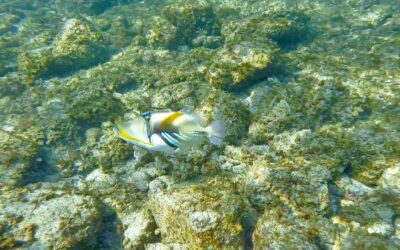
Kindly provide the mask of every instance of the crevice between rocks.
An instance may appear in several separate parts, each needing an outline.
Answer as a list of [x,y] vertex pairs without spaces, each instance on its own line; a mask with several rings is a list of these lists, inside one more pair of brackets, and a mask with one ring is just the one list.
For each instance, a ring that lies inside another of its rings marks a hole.
[[254,249],[253,238],[253,234],[259,215],[255,210],[251,209],[244,215],[242,219],[242,223],[244,230],[244,249],[246,250],[250,250]]
[[97,242],[96,249],[115,249],[113,250],[123,249],[123,237],[121,233],[122,231],[122,224],[118,217],[116,213],[113,209],[102,202],[99,202],[100,206],[101,218],[100,226],[99,230],[97,234]]

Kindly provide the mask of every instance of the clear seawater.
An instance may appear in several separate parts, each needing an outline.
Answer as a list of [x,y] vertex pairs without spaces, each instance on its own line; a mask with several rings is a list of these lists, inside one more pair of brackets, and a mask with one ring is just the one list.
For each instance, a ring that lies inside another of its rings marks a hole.
[[[310,1],[306,0],[206,0],[202,1],[162,0],[86,0],[0,0],[0,249],[337,249],[400,249],[400,2],[395,0]],[[221,148],[206,142],[183,153],[169,154],[149,151],[120,140],[112,129],[117,120],[132,118],[146,111],[156,112],[165,110],[194,112],[208,125],[214,120],[226,120],[226,137]],[[147,211],[142,219],[137,211]],[[183,204],[179,209],[170,204]]]

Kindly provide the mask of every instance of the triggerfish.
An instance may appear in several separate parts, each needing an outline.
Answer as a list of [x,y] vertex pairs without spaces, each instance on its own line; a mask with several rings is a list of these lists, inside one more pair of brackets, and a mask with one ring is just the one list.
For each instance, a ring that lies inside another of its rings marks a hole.
[[126,141],[147,149],[155,151],[169,152],[182,151],[192,146],[200,144],[208,138],[212,144],[221,145],[223,141],[224,133],[224,122],[219,120],[212,122],[210,126],[202,126],[202,121],[196,114],[181,111],[177,112],[167,111],[169,112],[147,112],[133,119],[117,122],[114,129],[119,137]]

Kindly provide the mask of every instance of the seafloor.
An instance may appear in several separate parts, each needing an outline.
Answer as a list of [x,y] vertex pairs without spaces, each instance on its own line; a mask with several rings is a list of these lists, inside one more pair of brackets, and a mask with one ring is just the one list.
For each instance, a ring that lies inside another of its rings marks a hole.
[[[0,249],[306,249],[400,249],[400,2],[396,0],[298,1],[268,0],[212,0],[208,1],[166,0],[67,0],[0,0]],[[216,147],[207,143],[184,154],[168,154],[152,152],[130,145],[117,138],[112,129],[115,120],[135,116],[143,112],[166,109],[195,111],[208,123],[215,119],[224,119],[228,125],[224,147]]]

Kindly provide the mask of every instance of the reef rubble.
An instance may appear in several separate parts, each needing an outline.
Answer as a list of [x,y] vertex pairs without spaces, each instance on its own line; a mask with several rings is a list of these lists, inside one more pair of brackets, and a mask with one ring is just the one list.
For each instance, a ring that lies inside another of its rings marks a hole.
[[[253,1],[193,0],[144,1],[118,0],[30,1],[0,1],[0,249],[293,249],[400,249],[400,54],[399,7],[396,1],[350,0],[345,8],[332,1]],[[117,119],[133,117],[143,112],[166,109],[195,111],[207,124],[216,119],[224,119],[227,125],[225,143],[221,148],[205,143],[182,154],[167,155],[130,145],[116,138],[112,125]]]

